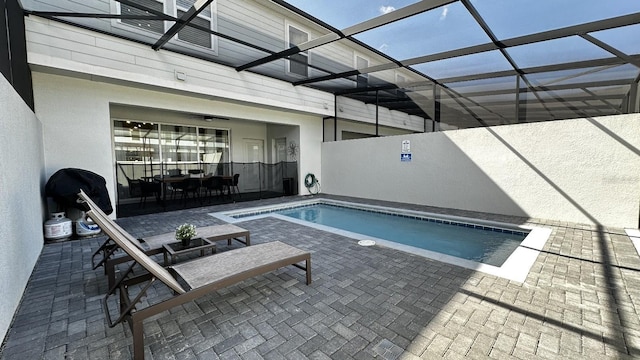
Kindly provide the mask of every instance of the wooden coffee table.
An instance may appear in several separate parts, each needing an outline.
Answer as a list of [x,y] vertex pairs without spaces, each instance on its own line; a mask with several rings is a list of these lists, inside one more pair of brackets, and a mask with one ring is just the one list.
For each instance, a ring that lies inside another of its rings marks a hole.
[[180,255],[191,253],[195,251],[200,251],[200,256],[204,256],[206,250],[211,250],[211,254],[214,254],[216,252],[216,248],[215,241],[210,241],[206,239],[202,238],[196,238],[191,240],[190,244],[187,247],[183,246],[181,242],[174,242],[163,245],[164,249],[163,255],[164,257],[164,265],[167,266],[171,263],[171,264],[175,263],[176,258]]

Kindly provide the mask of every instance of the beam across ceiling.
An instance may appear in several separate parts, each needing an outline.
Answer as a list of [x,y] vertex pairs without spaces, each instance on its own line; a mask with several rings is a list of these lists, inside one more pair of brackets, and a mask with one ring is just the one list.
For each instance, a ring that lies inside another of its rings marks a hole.
[[155,50],[158,50],[171,38],[176,34],[183,28],[213,1],[214,0],[196,0],[189,10],[184,13],[179,17],[171,28],[162,35],[162,37],[151,47]]
[[[399,61],[399,64],[392,62],[377,65],[366,68],[342,72],[331,76],[322,76],[299,81],[294,83],[294,85],[303,85],[361,74],[365,74],[425,63],[458,57],[476,54],[489,51],[559,39],[561,38],[616,28],[640,23],[640,13],[633,14],[616,17],[558,29],[536,33],[528,35],[502,40],[495,38],[493,42],[443,52],[434,54],[416,57]],[[505,76],[509,76],[518,74],[517,70],[510,71],[498,72],[494,73],[496,77]],[[481,75],[470,75],[468,79],[476,79],[489,78]],[[439,81],[446,82],[451,82],[451,79],[439,79]]]
[[[159,31],[138,37],[93,26],[93,30],[145,44],[157,50],[165,49],[230,66],[238,71],[247,70],[296,85],[306,85],[341,96],[370,100],[365,93],[378,91],[378,105],[386,104],[390,109],[415,114],[420,112],[426,98],[432,97],[434,84],[463,112],[467,111],[464,106],[475,111],[473,117],[496,116],[487,107],[498,106],[499,94],[515,95],[514,107],[518,107],[521,92],[541,107],[547,104],[569,102],[568,109],[588,114],[587,109],[575,101],[584,101],[584,106],[608,107],[615,112],[625,97],[616,97],[621,88],[629,89],[628,85],[640,79],[640,71],[634,73],[634,67],[640,70],[640,55],[631,50],[622,51],[614,46],[618,41],[607,41],[595,32],[626,27],[640,24],[640,12],[504,39],[496,37],[501,18],[482,13],[486,19],[473,7],[477,0],[417,0],[411,5],[339,30],[290,5],[284,0],[270,1],[308,19],[310,28],[326,28],[326,34],[289,49],[282,50],[279,36],[267,32],[251,37],[236,33],[223,26],[222,33],[191,23],[202,9],[211,4],[213,0],[198,0],[190,9],[176,17],[145,7],[140,0],[114,0],[140,10],[137,15],[24,11],[27,13],[90,29],[93,23],[83,20],[74,22],[71,18],[130,19],[174,23],[167,32]],[[454,2],[459,12],[466,9],[491,42],[411,58],[399,61],[360,41],[355,35],[409,18],[421,13],[440,8]],[[535,66],[522,69],[510,55],[510,48],[569,37],[605,50],[612,57],[544,65],[548,62],[528,62]],[[468,75],[434,78],[417,70],[414,65],[467,56],[490,51],[500,52],[511,66],[507,71],[481,72],[466,71]],[[247,46],[245,57],[236,57],[228,61],[217,54],[211,57],[204,51],[183,50],[178,43],[168,44],[185,26],[206,32],[240,46]],[[342,54],[335,57],[318,49],[323,57],[303,62],[290,55],[320,47],[340,40],[374,60],[371,66],[343,71],[355,66],[349,62],[352,56]],[[281,59],[302,64],[318,71],[309,71],[311,78],[293,77],[277,71],[275,64],[253,69],[258,65]],[[355,87],[357,75],[381,72],[380,76],[372,76],[364,87]],[[403,80],[394,75],[394,69],[402,69]],[[306,24],[289,11],[286,17]],[[510,77],[520,85],[509,86]],[[410,71],[418,76],[406,75],[403,71]],[[573,89],[583,91],[578,98]],[[277,8],[277,14],[287,13]],[[627,91],[624,96],[636,96]],[[600,87],[610,87],[613,89],[595,89]]]
[[[597,59],[573,62],[539,66],[519,69],[525,74],[531,74],[552,72],[596,67],[618,65],[623,65],[627,63],[623,60],[616,57]],[[463,81],[480,80],[518,75],[518,73],[512,70],[508,70],[506,71],[502,71],[459,76],[455,77],[443,78],[438,79],[439,82],[446,83],[465,82]],[[640,60],[640,55],[633,57]]]
[[[440,7],[454,2],[459,0],[434,0],[430,1],[420,1],[413,4],[357,24],[339,31],[333,31],[325,35],[274,54],[245,64],[237,67],[236,70],[241,71],[283,58],[324,45],[370,30]],[[271,0],[276,3],[283,5],[281,0]]]
[[[626,26],[640,23],[640,13],[634,13],[632,14],[571,26],[527,35],[499,40],[499,43],[505,48],[530,44],[584,34]],[[499,49],[498,45],[494,43],[487,43],[485,44],[477,45],[445,52],[408,59],[399,61],[406,66],[413,65],[456,57],[475,54],[477,53]]]
[[[116,19],[139,20],[163,20],[162,18],[156,15],[125,15],[119,14],[97,13],[72,13],[68,12],[28,11],[24,11],[30,15],[34,15],[39,16],[46,18],[68,17],[69,18],[85,18],[108,19]],[[172,20],[172,17],[166,16],[164,20]]]

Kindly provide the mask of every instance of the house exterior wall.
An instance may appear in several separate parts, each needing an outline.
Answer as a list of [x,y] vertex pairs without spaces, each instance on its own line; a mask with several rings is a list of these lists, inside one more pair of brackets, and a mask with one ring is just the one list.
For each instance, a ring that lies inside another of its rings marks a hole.
[[[427,124],[427,128],[425,129],[425,120],[421,117],[411,115],[397,111],[393,111],[379,105],[378,110],[378,124],[382,126],[391,127],[404,131],[411,132],[430,132],[432,129],[431,120],[426,120]],[[339,119],[351,120],[367,124],[376,124],[376,108],[375,104],[367,104],[348,98],[340,97],[338,100],[338,113],[337,115]]]
[[[240,101],[260,105],[277,107],[300,111],[329,115],[329,110],[325,109],[325,103],[333,102],[333,95],[304,87],[294,87],[288,83],[247,72],[238,72],[232,68],[191,57],[166,51],[154,51],[148,46],[71,26],[46,20],[34,16],[26,19],[28,60],[32,68],[73,72],[88,77],[103,77],[111,81],[118,80],[135,83],[139,86],[170,89],[174,91],[183,91],[224,100]],[[176,79],[176,72],[183,72],[187,78],[184,82]]]
[[[29,63],[38,78],[33,81],[40,88],[33,91],[40,96],[40,104],[36,104],[36,113],[45,125],[44,131],[47,174],[66,164],[74,163],[112,172],[113,159],[104,157],[103,150],[109,148],[111,141],[105,134],[110,134],[109,104],[114,103],[232,117],[260,122],[300,126],[300,147],[301,175],[311,171],[320,177],[320,144],[323,132],[323,117],[332,117],[334,98],[330,94],[305,87],[295,87],[281,81],[249,72],[237,72],[233,68],[163,50],[154,52],[149,46],[31,16],[26,19]],[[485,140],[494,145],[489,150],[505,148],[509,151],[494,154],[501,160],[505,153],[518,157],[507,145],[516,141],[517,133],[531,131],[530,139],[537,139],[546,146],[546,138],[559,140],[553,126],[567,126],[566,122],[505,127],[448,132],[423,138],[432,145],[425,147],[426,154],[437,154],[442,150],[436,144],[449,148],[456,163],[473,165],[444,168],[443,177],[418,172],[432,188],[423,193],[430,194],[431,190],[463,183],[472,168],[478,169],[477,178],[490,180],[493,176],[482,175],[489,168],[496,176],[495,195],[506,195],[506,200],[495,202],[496,197],[470,190],[456,192],[456,196],[444,196],[445,191],[421,200],[432,205],[479,209],[486,211],[555,218],[555,213],[565,217],[569,208],[582,214],[571,218],[593,221],[589,209],[577,205],[570,194],[563,194],[564,183],[557,189],[553,178],[538,176],[531,179],[547,179],[534,188],[539,189],[549,186],[568,203],[558,208],[554,197],[545,205],[528,198],[521,182],[508,181],[512,176],[498,160],[484,164],[491,152],[476,154],[477,148],[483,149]],[[297,25],[310,32],[312,38],[323,34],[322,30],[305,23],[300,16],[280,12],[261,2],[236,3],[221,1],[217,5],[219,25],[246,36],[260,36],[271,39],[283,39],[287,24]],[[375,122],[375,106],[343,98],[338,105],[344,109],[339,114],[340,118],[371,124]],[[379,125],[395,127],[406,126],[409,130],[420,131],[425,128],[423,119],[379,108]],[[78,153],[77,148],[64,143],[69,132],[76,142],[96,138],[91,144],[99,151]],[[351,193],[350,185],[328,176],[328,188],[337,193]],[[268,32],[253,35],[248,31],[258,18],[266,20]],[[373,194],[390,198],[415,198],[392,190],[384,190]],[[543,150],[532,157],[544,159],[542,167],[555,161]],[[565,151],[559,146],[567,142],[556,141],[541,149],[557,149],[556,154]],[[537,172],[537,166],[528,166],[515,173]],[[351,195],[369,192],[357,184]],[[504,144],[498,136],[503,132],[512,137]],[[182,81],[176,79],[176,71],[183,72],[188,79]],[[527,151],[540,150],[534,145],[521,144]],[[550,137],[540,138],[539,131],[551,132]],[[96,1],[96,6],[113,5],[107,1]],[[422,161],[419,156],[412,163],[399,165],[407,167]],[[429,169],[443,168],[442,164],[428,164]],[[74,78],[85,79],[75,89]],[[405,135],[409,138],[422,139],[420,134]],[[379,63],[380,59],[369,59],[371,66]],[[234,140],[234,154],[238,154],[238,142]],[[566,137],[585,136],[581,131]],[[382,135],[391,135],[394,131],[382,131]],[[470,160],[470,155],[477,157],[482,161]],[[276,51],[280,45],[272,42],[272,46]],[[220,43],[219,52],[228,45]],[[106,20],[105,26],[111,26],[112,20]],[[342,161],[346,161],[353,156],[343,156]],[[392,140],[369,140],[384,143]],[[513,162],[520,167],[525,161]],[[384,185],[374,183],[374,189]],[[322,160],[328,165],[331,158]],[[583,184],[572,184],[584,189]],[[358,54],[354,48],[349,54]]]
[[[28,57],[34,76],[35,111],[44,125],[46,177],[63,167],[76,167],[93,171],[105,177],[108,185],[113,184],[110,193],[113,202],[115,191],[114,166],[111,133],[111,104],[127,105],[169,110],[193,114],[207,114],[256,122],[255,124],[237,123],[231,133],[233,161],[242,161],[242,138],[266,137],[266,123],[300,126],[300,172],[320,172],[320,144],[322,140],[322,116],[326,116],[332,108],[325,105],[333,101],[333,95],[304,87],[294,87],[282,81],[247,72],[238,73],[233,68],[166,51],[157,52],[145,45],[30,16],[26,20]],[[187,81],[176,80],[175,71],[185,72]],[[192,125],[198,125],[197,120],[185,120]]]
[[[640,211],[640,114],[624,115],[460,130],[323,143],[322,148],[322,191],[326,193],[494,213],[581,223],[592,223],[615,227],[637,228]],[[411,162],[400,162],[402,140],[410,140],[412,158]]]
[[2,75],[0,77],[0,101],[3,105],[3,109],[0,113],[0,163],[2,167],[0,174],[0,216],[2,220],[0,227],[0,289],[0,337],[4,339],[33,269],[44,244],[42,218],[38,215],[43,213],[43,204],[45,180],[43,169],[42,125],[30,109]]
[[[111,126],[112,120],[110,108],[111,104],[130,105],[170,111],[201,114],[214,113],[232,118],[245,119],[242,123],[235,123],[231,138],[234,143],[232,151],[233,161],[242,161],[242,137],[267,136],[266,124],[272,123],[299,126],[300,132],[300,151],[299,164],[301,173],[310,172],[320,172],[320,148],[322,140],[321,119],[308,115],[269,108],[263,108],[161,91],[145,90],[134,87],[39,72],[33,72],[35,110],[43,124],[43,130],[45,161],[45,171],[47,178],[60,168],[73,167],[85,169],[99,174],[106,179],[112,202],[115,202],[116,187],[115,174],[115,161],[112,144]],[[190,125],[217,126],[195,118],[184,118],[178,122]],[[115,114],[121,115],[122,110],[118,110]]]
[[[231,67],[221,66],[166,50],[154,51],[148,46],[33,16],[25,17],[29,52],[29,63],[109,77],[126,78],[136,82],[187,90],[227,99],[252,102],[330,116],[334,114],[334,96],[303,86],[294,87],[279,80],[253,74],[249,71],[237,72]],[[289,12],[270,2],[254,1],[222,1],[215,1],[217,31],[261,46],[272,51],[280,51],[286,49],[286,34],[289,24],[309,33],[311,40],[329,32],[296,14]],[[355,57],[367,51],[338,41],[309,51],[309,64],[316,64],[336,72],[355,69]],[[219,38],[214,49],[179,48],[184,42],[169,41],[167,48],[200,56],[224,59],[242,64],[269,54]],[[81,4],[75,1],[48,0],[42,1],[24,0],[24,8],[48,9],[105,13],[116,11],[116,1],[102,0],[85,1]],[[387,109],[381,106],[378,114],[379,124],[387,126],[404,128],[414,131],[422,131],[424,122],[422,118]],[[154,43],[157,33],[145,39],[143,31],[118,23],[115,19],[87,20],[80,18],[73,21],[89,24],[101,30],[125,36],[130,35]],[[343,111],[338,116],[345,119],[375,123],[375,106],[342,97]],[[379,80],[394,82],[397,74],[401,72],[407,81],[421,79],[404,68],[370,74]],[[281,75],[287,71],[286,60],[279,60],[258,67],[268,72]],[[387,63],[388,59],[370,53],[368,60],[370,66]],[[188,76],[185,82],[176,82],[176,71]],[[327,74],[309,67],[309,77]],[[114,71],[130,73],[128,77],[113,75]],[[352,80],[336,80],[354,85]],[[292,80],[303,80],[295,76],[289,74]]]
[[[349,138],[344,136],[347,133],[353,133],[363,135],[362,137],[371,137],[376,136],[376,125],[370,123],[351,121],[346,121],[339,118],[338,120],[337,129],[334,129],[335,125],[334,118],[325,119],[324,136],[325,141],[334,141],[334,137],[337,137],[336,141],[349,140]],[[389,127],[379,124],[377,128],[377,132],[379,136],[388,136],[410,134],[414,132],[393,127]]]

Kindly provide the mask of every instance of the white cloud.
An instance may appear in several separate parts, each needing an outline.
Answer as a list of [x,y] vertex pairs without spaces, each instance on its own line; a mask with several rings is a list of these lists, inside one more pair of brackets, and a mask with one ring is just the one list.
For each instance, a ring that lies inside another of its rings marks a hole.
[[379,9],[380,13],[382,14],[386,14],[396,10],[396,8],[392,6],[381,6]]
[[440,20],[445,20],[447,16],[449,10],[448,6],[445,6],[442,11],[440,18]]

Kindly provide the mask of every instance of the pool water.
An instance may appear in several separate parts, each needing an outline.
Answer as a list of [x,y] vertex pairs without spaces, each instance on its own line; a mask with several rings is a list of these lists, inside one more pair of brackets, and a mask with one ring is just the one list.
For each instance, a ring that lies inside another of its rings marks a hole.
[[521,231],[475,226],[471,224],[458,223],[446,224],[439,220],[417,218],[322,204],[317,204],[306,206],[274,211],[274,213],[298,219],[394,242],[495,266],[501,266],[526,237],[527,233]]

